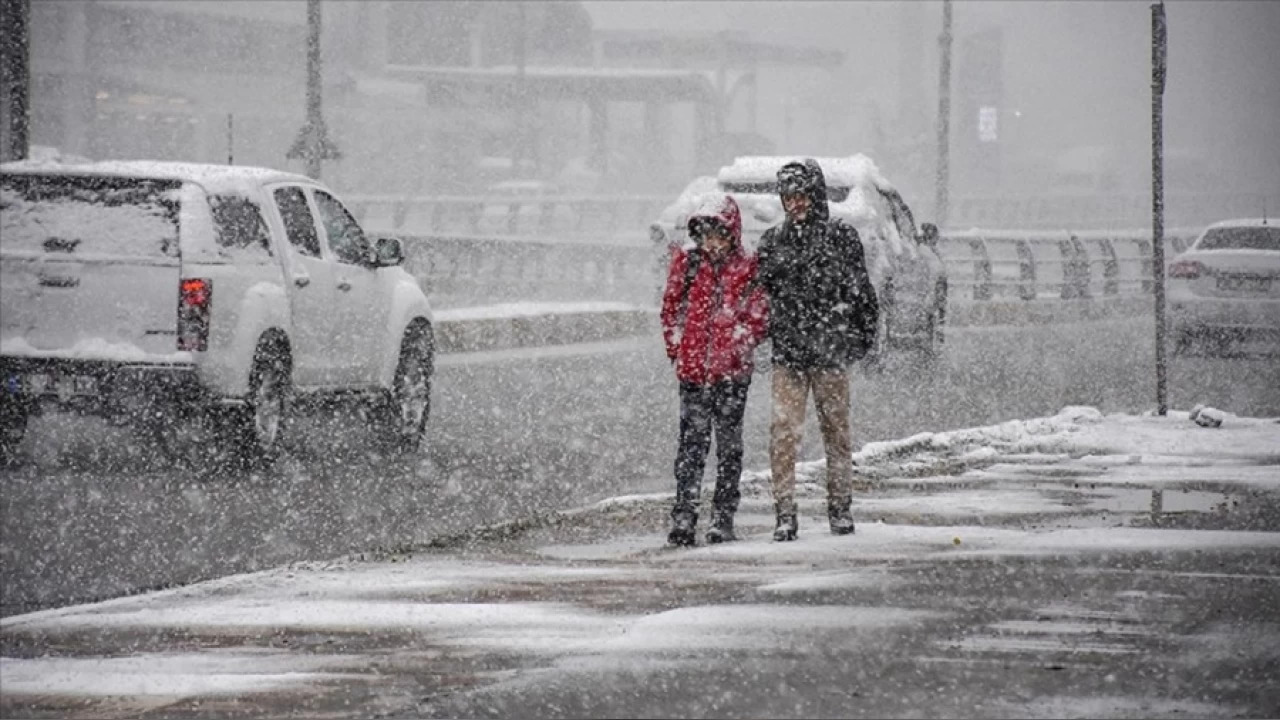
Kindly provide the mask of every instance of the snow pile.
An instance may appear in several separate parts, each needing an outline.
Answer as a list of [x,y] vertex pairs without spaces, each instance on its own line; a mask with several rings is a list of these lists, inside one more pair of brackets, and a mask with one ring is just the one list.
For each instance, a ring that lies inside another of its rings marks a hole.
[[1189,412],[1189,418],[1197,424],[1203,427],[1218,428],[1222,426],[1225,415],[1222,411],[1202,405],[1197,405]]
[[[869,443],[853,455],[856,476],[864,481],[907,475],[917,477],[932,473],[954,472],[965,468],[992,463],[1002,456],[1030,453],[1064,453],[1076,447],[1071,436],[1085,427],[1102,422],[1103,416],[1097,408],[1068,406],[1054,416],[1024,420],[1014,420],[988,426],[934,433],[921,433],[904,439]],[[797,497],[824,496],[826,460],[796,463]],[[742,492],[746,495],[769,494],[770,471],[744,472],[742,479]]]

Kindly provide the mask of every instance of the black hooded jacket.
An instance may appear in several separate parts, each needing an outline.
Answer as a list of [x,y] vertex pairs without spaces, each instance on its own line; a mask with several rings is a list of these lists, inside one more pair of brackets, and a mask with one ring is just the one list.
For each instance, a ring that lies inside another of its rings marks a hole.
[[758,282],[764,287],[770,302],[769,332],[774,363],[794,369],[842,368],[864,356],[874,344],[879,310],[878,303],[865,262],[862,244],[856,230],[842,221],[830,219],[824,174],[816,161],[811,159],[783,167],[793,178],[799,175],[812,204],[805,221],[797,224],[789,219],[765,232],[758,249]]

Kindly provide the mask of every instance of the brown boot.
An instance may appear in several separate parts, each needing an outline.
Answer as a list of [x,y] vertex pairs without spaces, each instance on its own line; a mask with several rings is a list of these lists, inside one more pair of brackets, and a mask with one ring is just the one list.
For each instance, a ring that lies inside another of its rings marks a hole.
[[776,512],[777,524],[773,536],[774,541],[791,541],[795,540],[798,534],[798,522],[795,505],[791,503],[788,507],[776,506]]
[[855,533],[854,521],[851,512],[851,498],[829,499],[828,506],[828,514],[831,533],[835,535],[845,535]]

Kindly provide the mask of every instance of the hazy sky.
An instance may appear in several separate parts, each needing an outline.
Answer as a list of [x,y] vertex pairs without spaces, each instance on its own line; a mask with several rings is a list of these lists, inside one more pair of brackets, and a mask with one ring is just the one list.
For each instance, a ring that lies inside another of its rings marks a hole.
[[[1124,172],[1143,172],[1150,163],[1150,3],[1143,1],[1074,2],[958,2],[953,4],[956,49],[965,35],[993,27],[1002,29],[1004,40],[1004,110],[1023,113],[1013,128],[1014,117],[1003,117],[1007,128],[1027,147],[1051,157],[1077,146],[1103,146]],[[1208,1],[1168,2],[1169,76],[1165,104],[1165,143],[1170,152],[1206,157],[1225,183],[1274,192],[1280,188],[1280,2]],[[941,2],[922,2],[913,10],[898,2],[627,2],[587,2],[598,28],[737,32],[753,39],[820,46],[845,52],[856,85],[832,90],[877,100],[892,115],[901,99],[900,72],[902,43],[910,43],[923,58],[923,80],[908,84],[906,92],[923,93],[930,123],[935,115]],[[904,14],[917,13],[919,32],[905,31]]]

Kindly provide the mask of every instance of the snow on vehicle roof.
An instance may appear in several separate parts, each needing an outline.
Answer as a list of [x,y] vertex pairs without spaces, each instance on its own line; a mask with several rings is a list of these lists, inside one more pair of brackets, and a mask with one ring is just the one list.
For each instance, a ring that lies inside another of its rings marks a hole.
[[[846,157],[813,157],[822,169],[828,185],[850,187],[867,184],[871,184],[884,189],[892,189],[892,184],[888,182],[871,159],[862,153]],[[735,158],[733,163],[720,169],[716,178],[723,183],[758,183],[775,181],[777,171],[788,162],[803,162],[807,156],[742,156]]]
[[31,174],[115,176],[193,182],[212,192],[225,192],[243,189],[247,185],[259,185],[272,182],[315,182],[305,176],[267,168],[250,166],[239,166],[143,160],[137,161],[106,161],[77,164],[56,163],[28,160],[0,164],[0,171]]

